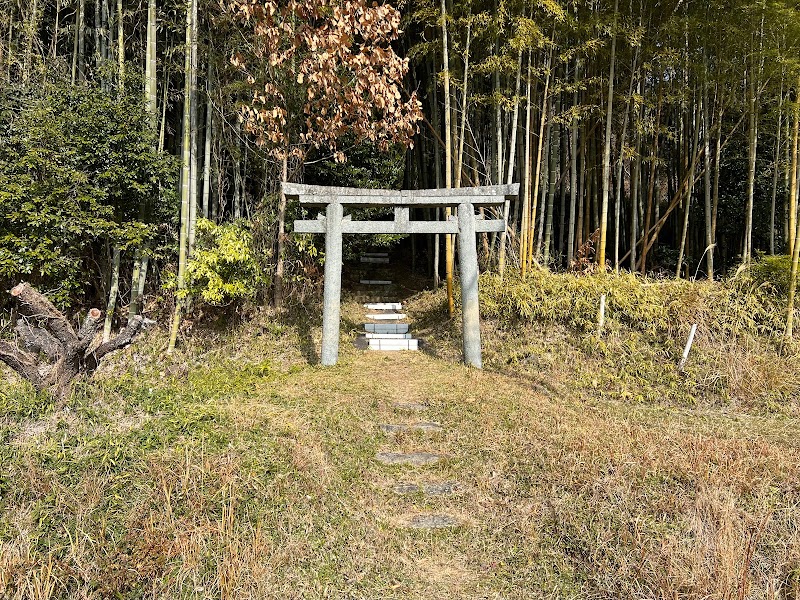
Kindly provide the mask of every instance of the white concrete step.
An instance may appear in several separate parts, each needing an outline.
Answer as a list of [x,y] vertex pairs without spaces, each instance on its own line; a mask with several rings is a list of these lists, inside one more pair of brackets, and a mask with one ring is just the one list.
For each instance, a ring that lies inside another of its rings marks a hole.
[[402,310],[402,303],[397,302],[395,303],[388,302],[390,303],[367,303],[363,305],[365,309],[374,310]]
[[367,318],[375,320],[385,320],[394,321],[406,319],[408,315],[401,313],[374,313],[365,315]]
[[413,336],[409,333],[365,333],[365,337],[368,339],[411,339]]
[[369,339],[369,350],[392,351],[397,351],[410,350],[414,351],[418,350],[418,339]]
[[391,333],[398,334],[402,333],[404,334],[409,332],[409,324],[393,323],[365,323],[364,328],[365,332],[370,333],[387,334]]
[[360,263],[381,264],[389,264],[389,257],[380,257],[360,256]]
[[389,280],[377,280],[361,279],[359,284],[368,285],[391,285],[393,281]]

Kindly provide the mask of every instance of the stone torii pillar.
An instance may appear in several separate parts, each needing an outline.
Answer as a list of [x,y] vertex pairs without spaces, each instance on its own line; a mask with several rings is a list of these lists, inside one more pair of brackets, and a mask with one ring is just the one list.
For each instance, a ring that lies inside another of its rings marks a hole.
[[462,295],[462,342],[464,363],[482,369],[482,361],[480,335],[479,296],[478,283],[478,261],[477,254],[474,207],[471,203],[461,203],[458,208],[458,223],[459,229],[458,240],[460,279]]
[[[325,215],[320,214],[316,220],[295,220],[295,233],[324,233],[326,254],[324,270],[323,321],[321,365],[335,365],[338,358],[341,292],[342,250],[342,237],[344,233],[375,234],[404,234],[425,233],[458,234],[460,276],[462,292],[462,322],[464,363],[478,368],[482,368],[478,287],[478,268],[476,234],[484,232],[503,232],[506,226],[504,219],[484,220],[475,215],[474,205],[499,206],[518,194],[519,184],[438,190],[382,190],[317,186],[283,183],[283,191],[287,197],[299,200],[302,205],[325,207]],[[394,207],[395,221],[353,221],[344,214],[344,205],[358,207]],[[446,221],[410,221],[410,207],[437,207],[454,206],[458,208],[457,217]]]
[[323,322],[321,360],[322,365],[331,366],[336,364],[338,357],[340,317],[341,293],[342,251],[343,244],[342,233],[343,205],[337,202],[331,202],[326,209],[326,224],[324,278],[323,303]]

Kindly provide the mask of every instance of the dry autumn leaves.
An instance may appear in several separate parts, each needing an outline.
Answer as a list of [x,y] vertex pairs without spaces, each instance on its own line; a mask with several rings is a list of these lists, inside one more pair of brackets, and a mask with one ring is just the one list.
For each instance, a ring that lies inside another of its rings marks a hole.
[[368,140],[384,150],[393,143],[411,146],[417,123],[422,118],[421,105],[414,93],[404,102],[401,91],[402,81],[408,71],[408,60],[400,58],[390,45],[400,34],[400,13],[388,4],[368,3],[364,0],[289,1],[285,6],[272,1],[234,0],[229,7],[253,28],[253,42],[247,52],[237,53],[232,59],[233,64],[243,70],[253,90],[252,102],[242,108],[241,115],[247,129],[277,158],[293,157],[302,160],[311,148],[329,149],[337,161],[343,162],[347,158],[339,145],[344,135],[357,142]]

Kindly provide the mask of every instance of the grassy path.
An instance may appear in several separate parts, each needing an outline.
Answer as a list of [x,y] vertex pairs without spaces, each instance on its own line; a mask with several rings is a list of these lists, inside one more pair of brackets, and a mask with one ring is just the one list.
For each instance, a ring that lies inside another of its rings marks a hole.
[[[800,437],[794,420],[572,398],[568,382],[548,390],[548,372],[524,377],[469,369],[422,353],[362,353],[344,344],[341,363],[333,368],[310,367],[293,351],[281,356],[271,336],[246,352],[231,341],[224,361],[200,354],[190,371],[152,359],[141,373],[107,381],[77,396],[68,409],[32,405],[1,417],[5,439],[0,507],[0,596],[10,597],[305,598],[422,598],[797,597],[800,574]],[[437,464],[419,467],[382,465],[374,457],[380,451],[437,453],[446,457]],[[399,482],[459,481],[460,489],[453,495],[396,494],[392,486]],[[421,531],[404,526],[412,515],[436,513],[457,516],[461,527]],[[443,431],[384,433],[377,425],[420,420],[440,422]],[[427,404],[424,416],[395,408],[397,402]],[[259,365],[258,355],[271,356],[269,364]]]

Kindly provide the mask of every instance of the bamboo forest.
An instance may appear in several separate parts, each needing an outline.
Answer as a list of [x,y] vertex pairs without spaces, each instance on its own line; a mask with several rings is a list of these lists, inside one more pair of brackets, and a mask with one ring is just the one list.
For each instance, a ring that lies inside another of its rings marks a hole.
[[800,599],[800,355],[796,300],[800,252],[800,2],[779,0],[0,0],[0,598],[655,598]]

